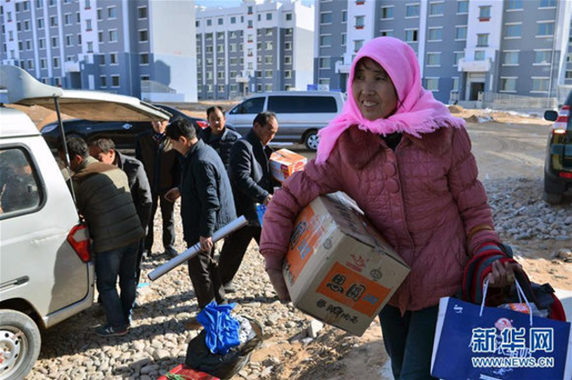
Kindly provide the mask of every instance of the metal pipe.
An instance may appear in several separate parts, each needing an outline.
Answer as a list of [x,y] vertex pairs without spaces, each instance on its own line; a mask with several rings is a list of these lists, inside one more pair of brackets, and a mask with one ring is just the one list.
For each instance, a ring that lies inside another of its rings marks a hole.
[[65,164],[68,171],[68,179],[74,204],[78,204],[77,203],[75,192],[73,184],[71,166],[70,164],[71,158],[68,150],[66,137],[61,115],[58,98],[54,96],[54,103],[57,116],[58,120],[58,127],[60,134],[61,142],[65,157]]
[[[180,254],[158,267],[147,275],[151,281],[154,281],[169,271],[192,258],[200,252],[200,244],[196,243]],[[243,216],[240,217],[229,223],[213,233],[212,240],[213,244],[233,232],[241,228],[247,224],[247,219]]]

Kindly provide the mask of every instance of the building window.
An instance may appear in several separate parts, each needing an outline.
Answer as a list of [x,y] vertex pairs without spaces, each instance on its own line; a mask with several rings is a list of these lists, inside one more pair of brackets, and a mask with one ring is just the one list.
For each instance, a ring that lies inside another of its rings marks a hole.
[[479,21],[489,21],[491,16],[491,6],[480,6],[479,9]]
[[108,7],[107,11],[108,19],[115,19],[117,16],[117,8],[115,7]]
[[103,54],[99,56],[99,62],[100,60],[99,64],[103,66],[104,65],[105,65],[106,60],[105,58],[105,54],[104,56]]
[[284,64],[291,64],[292,62],[292,57],[290,56],[284,56]]
[[348,11],[344,10],[342,12],[342,23],[346,23],[347,21],[347,12]]
[[72,17],[71,13],[68,13],[64,15],[64,25],[71,25],[72,21]]
[[60,63],[59,58],[60,57],[53,57],[53,67],[55,68],[59,68]]
[[91,19],[87,19],[86,22],[86,31],[91,31],[92,29],[92,23]]
[[331,67],[330,62],[330,58],[328,57],[322,57],[324,58],[319,58],[319,68],[322,69],[330,69]]
[[272,50],[272,42],[270,41],[266,41],[265,44],[265,50]]
[[119,87],[120,85],[120,79],[118,75],[112,75],[111,78],[111,87]]
[[419,14],[420,8],[419,4],[409,4],[411,5],[406,5],[406,17],[419,17]]
[[475,50],[474,56],[474,60],[477,61],[484,61],[485,59],[485,51],[483,50]]
[[418,40],[418,30],[416,29],[410,29],[405,31],[405,41],[408,42],[417,42]]
[[77,34],[77,44],[78,46],[82,44],[82,36],[81,34]]
[[522,0],[508,0],[507,3],[507,10],[522,10],[523,6],[523,4]]
[[548,90],[549,82],[549,78],[534,78],[533,76],[532,81],[532,92],[547,92]]
[[146,19],[148,17],[147,12],[147,7],[139,7],[138,10],[138,18],[141,19]]
[[69,47],[73,45],[73,35],[66,35],[65,39],[66,43],[66,46]]
[[100,76],[100,87],[106,87],[107,85],[107,77],[105,76]]
[[488,47],[488,40],[489,34],[477,34],[477,47]]
[[330,23],[332,22],[332,13],[330,12],[324,12],[320,13],[320,22],[321,24]]
[[87,53],[93,53],[93,42],[89,41],[88,43],[87,41]]
[[551,63],[551,59],[552,53],[550,50],[536,50],[535,53],[534,64],[539,65],[547,65]]
[[458,92],[459,90],[459,77],[452,77],[453,82],[452,87],[452,91],[454,91]]
[[41,58],[40,61],[40,67],[41,69],[45,69],[47,66],[47,62],[45,58]]
[[442,28],[429,28],[428,35],[428,41],[441,41],[442,39]]
[[427,55],[427,66],[439,66],[440,64],[440,60],[441,54],[436,52],[428,52]]
[[427,90],[432,91],[438,91],[439,78],[425,78],[424,81],[424,86]]
[[99,43],[103,43],[104,41],[103,35],[103,31],[98,31],[98,41]]
[[362,29],[364,28],[364,24],[365,16],[355,16],[355,28],[358,29]]
[[291,36],[293,33],[293,28],[286,28],[285,31],[285,36]]
[[37,28],[39,29],[43,29],[44,27],[44,20],[40,18],[38,18],[37,21]]
[[265,77],[268,78],[273,78],[273,71],[271,70],[265,70]]
[[45,49],[45,40],[44,38],[40,38],[38,41],[39,50],[40,49]]
[[271,55],[266,55],[264,61],[265,59],[265,64],[272,64],[273,62],[273,56]]
[[253,22],[252,20],[248,20],[248,26],[246,27],[250,28],[253,28]]
[[519,52],[517,51],[504,51],[502,54],[502,64],[505,65],[518,65],[519,63]]
[[440,3],[430,3],[429,8],[429,15],[432,16],[442,16],[444,12],[444,3],[442,2],[438,2]]
[[51,40],[51,44],[52,48],[57,48],[58,46],[58,44],[57,37],[52,37]]
[[109,42],[117,42],[118,34],[117,35],[117,30],[111,30],[107,33],[109,33]]
[[50,26],[53,27],[57,27],[58,25],[56,16],[50,16]]
[[98,21],[101,21],[103,17],[102,14],[102,9],[100,8],[99,7],[96,11],[96,16]]
[[287,79],[291,79],[292,75],[291,77],[291,70],[285,70],[284,73],[284,78]]
[[224,80],[225,76],[224,74],[226,74],[223,71],[219,71],[217,74],[217,78],[220,80]]
[[565,74],[565,79],[572,79],[572,70],[567,70]]
[[538,22],[538,27],[537,36],[539,37],[552,36],[554,33],[554,22],[540,22],[539,24]]
[[331,35],[321,35],[320,38],[320,46],[322,47],[331,46]]
[[548,7],[552,8],[556,7],[556,0],[540,0],[540,7],[543,8],[548,8]]
[[149,64],[149,54],[147,53],[143,53],[141,54],[140,55],[140,64],[145,65]]
[[291,21],[292,19],[292,13],[286,13],[285,16],[285,20],[287,21]]
[[346,46],[347,40],[347,35],[344,33],[342,33],[341,36],[341,44],[344,48]]
[[521,24],[506,24],[505,27],[505,38],[517,38],[521,37]]
[[393,9],[394,7],[390,6],[392,7],[382,7],[381,10],[381,18],[384,19],[389,19],[393,18]]
[[501,77],[501,86],[500,91],[505,92],[516,92],[516,78],[512,77]]
[[394,36],[394,31],[392,30],[381,30],[380,32],[380,36],[387,36],[391,37]]
[[292,50],[292,42],[286,41],[288,42],[284,42],[284,50],[288,51]]
[[110,60],[110,64],[114,65],[118,63],[118,60],[117,53],[111,53],[109,54]]
[[364,41],[365,40],[354,40],[354,52],[356,52],[360,50],[363,45]]
[[217,20],[217,24],[219,25],[223,25],[224,21],[224,19],[222,18],[218,18]]
[[148,40],[148,31],[146,30],[140,30],[139,33],[139,42],[147,42]]
[[272,13],[267,13],[266,15],[266,19],[267,21],[271,21],[272,19]]
[[457,14],[467,14],[468,12],[468,10],[469,0],[460,0],[458,1],[457,2]]

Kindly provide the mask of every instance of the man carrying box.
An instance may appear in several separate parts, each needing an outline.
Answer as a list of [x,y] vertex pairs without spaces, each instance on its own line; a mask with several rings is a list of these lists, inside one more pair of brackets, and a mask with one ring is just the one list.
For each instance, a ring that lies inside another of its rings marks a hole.
[[220,276],[226,292],[234,291],[231,282],[239,267],[250,242],[253,237],[259,243],[261,230],[256,210],[256,203],[268,204],[272,197],[274,183],[270,173],[270,156],[272,151],[267,145],[274,137],[278,130],[278,122],[274,113],[270,112],[262,112],[255,117],[251,131],[243,138],[237,141],[231,149],[229,174],[233,190],[237,215],[244,215],[248,221],[248,225],[232,234],[226,239],[220,254],[219,263]]

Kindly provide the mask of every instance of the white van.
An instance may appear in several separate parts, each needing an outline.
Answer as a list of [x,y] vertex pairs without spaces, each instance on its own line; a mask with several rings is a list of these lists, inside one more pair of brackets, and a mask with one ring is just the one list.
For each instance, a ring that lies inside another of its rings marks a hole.
[[35,125],[23,111],[2,106],[11,103],[30,105],[40,104],[49,108],[61,108],[67,115],[94,119],[122,118],[144,120],[169,120],[169,114],[132,97],[85,91],[68,91],[42,84],[17,66],[0,66],[0,379],[21,379],[31,370],[40,352],[41,341],[40,328],[49,328],[91,306],[93,302],[95,274],[89,247],[89,235],[86,226],[80,222],[73,198],[60,169],[46,142]]
[[271,111],[276,113],[279,125],[279,130],[273,141],[274,142],[304,143],[308,149],[315,151],[318,145],[318,138],[317,133],[319,129],[324,127],[336,116],[341,112],[344,101],[344,95],[339,92],[301,91],[280,91],[278,92],[264,93],[253,95],[231,109],[226,114],[227,123],[244,136],[252,126],[253,120],[258,113],[264,111]]

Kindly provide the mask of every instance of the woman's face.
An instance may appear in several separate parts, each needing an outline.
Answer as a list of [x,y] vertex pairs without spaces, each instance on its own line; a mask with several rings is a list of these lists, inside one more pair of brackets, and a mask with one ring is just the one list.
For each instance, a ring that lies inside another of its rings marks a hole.
[[352,84],[352,90],[354,98],[364,118],[371,121],[381,118],[386,118],[395,112],[397,107],[398,99],[395,88],[390,77],[381,66],[370,58],[362,58],[356,66],[355,73]]

